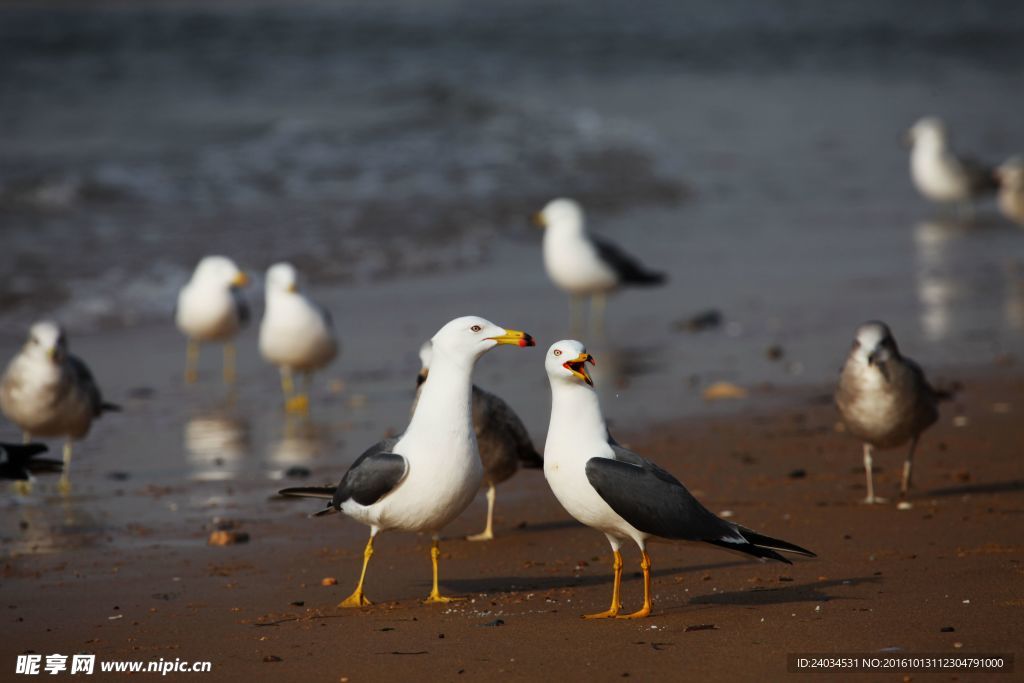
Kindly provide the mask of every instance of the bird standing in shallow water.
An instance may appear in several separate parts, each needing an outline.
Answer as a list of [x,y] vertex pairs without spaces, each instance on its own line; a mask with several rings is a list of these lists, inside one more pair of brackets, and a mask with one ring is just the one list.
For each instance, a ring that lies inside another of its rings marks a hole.
[[[483,480],[487,487],[486,495],[488,507],[485,529],[481,532],[467,537],[470,541],[493,540],[493,519],[496,494],[496,485],[512,477],[520,465],[526,468],[543,468],[543,460],[534,447],[528,432],[520,419],[508,404],[499,397],[481,389],[474,384],[472,388],[472,417],[476,439],[484,471]],[[422,345],[419,353],[422,367],[417,377],[416,399],[413,404],[413,412],[429,373],[429,368],[433,352],[431,342],[427,341]]]
[[994,193],[999,186],[991,169],[971,159],[957,155],[950,146],[946,127],[937,117],[927,117],[919,120],[909,130],[908,137],[912,147],[910,159],[912,181],[920,193],[929,200],[939,203],[956,203],[969,211],[973,201]]
[[359,607],[371,604],[364,594],[364,582],[376,535],[383,530],[430,532],[433,538],[431,553],[434,583],[426,603],[450,602],[453,598],[441,595],[438,584],[439,532],[470,504],[480,486],[483,472],[474,434],[471,412],[472,372],[477,359],[497,345],[534,346],[533,338],[523,332],[504,329],[482,318],[467,316],[450,321],[434,335],[430,380],[426,382],[408,427],[400,437],[384,440],[370,447],[354,462],[336,487],[300,487],[281,490],[281,494],[329,499],[326,509],[317,514],[329,514],[340,511],[370,527],[370,537],[364,551],[363,567],[355,590],[338,607]]
[[[698,502],[680,482],[668,472],[618,444],[608,433],[586,364],[595,362],[579,341],[563,340],[552,345],[544,360],[552,391],[551,419],[544,454],[545,476],[555,496],[567,511],[580,522],[605,534],[613,550],[613,591],[610,609],[584,618],[639,618],[649,616],[651,609],[651,559],[645,548],[649,538],[702,542],[762,559],[791,563],[776,550],[814,557],[814,553],[793,544],[766,536],[717,517]],[[641,610],[621,616],[620,588],[622,569],[621,544],[624,539],[632,539],[641,551],[644,582],[644,602]]]
[[[330,313],[299,291],[298,273],[290,263],[278,263],[268,268],[266,280],[266,308],[260,329],[259,346],[264,359],[280,369],[286,412],[308,413],[311,378],[313,372],[327,366],[338,354],[338,344]],[[296,394],[293,375],[296,371],[304,375],[304,391]]]
[[835,397],[836,404],[848,431],[862,441],[867,493],[864,503],[881,503],[886,501],[874,495],[873,480],[873,450],[899,447],[909,442],[909,451],[904,464],[901,485],[901,497],[906,497],[910,489],[913,458],[920,434],[938,420],[938,401],[948,396],[930,387],[922,369],[913,361],[901,355],[888,326],[883,322],[871,321],[859,326],[851,350],[843,367]]
[[240,290],[248,281],[247,277],[231,259],[221,256],[207,256],[200,261],[190,280],[179,292],[175,314],[177,327],[188,337],[185,376],[186,383],[194,383],[198,378],[198,365],[201,343],[214,342],[223,342],[223,375],[225,383],[234,383],[236,376],[236,358],[234,339],[249,320],[249,308]]
[[66,337],[58,324],[50,321],[43,321],[32,325],[27,341],[20,352],[12,359],[0,383],[0,407],[5,415],[23,431],[26,444],[33,437],[65,437],[63,454],[64,470],[59,486],[62,492],[70,492],[70,466],[73,442],[87,436],[94,419],[109,411],[120,411],[119,406],[104,401],[91,373],[85,363],[69,352]]
[[545,229],[543,244],[543,256],[546,269],[551,280],[570,295],[570,328],[574,334],[581,331],[582,297],[591,296],[591,330],[596,335],[604,335],[604,312],[607,296],[622,286],[651,286],[663,284],[667,277],[662,273],[651,271],[609,241],[586,232],[582,207],[574,200],[561,198],[550,201],[534,218],[536,224]]
[[1000,209],[1005,217],[1019,225],[1024,226],[1024,157],[1011,157],[997,168],[995,172],[1000,184],[998,202]]

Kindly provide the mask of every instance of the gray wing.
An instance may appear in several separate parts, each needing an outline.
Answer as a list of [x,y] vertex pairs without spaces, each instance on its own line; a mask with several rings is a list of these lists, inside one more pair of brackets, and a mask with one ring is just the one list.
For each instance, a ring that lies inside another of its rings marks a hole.
[[675,540],[700,541],[760,558],[790,563],[774,550],[780,550],[814,557],[812,552],[789,542],[763,535],[719,518],[704,507],[678,480],[665,470],[617,444],[610,436],[609,443],[614,453],[614,458],[592,458],[587,462],[586,471],[589,482],[614,511],[639,530],[652,535]]
[[359,456],[343,477],[335,491],[331,505],[337,509],[346,501],[351,499],[362,505],[370,505],[376,502],[395,489],[405,477],[408,469],[408,463],[403,456],[390,452],[399,439],[385,439],[372,446]]
[[105,404],[99,389],[88,367],[76,356],[68,354],[67,359],[69,368],[71,372],[74,385],[82,392],[89,404],[92,416],[96,417],[106,410],[110,404]]
[[733,526],[711,513],[671,474],[636,454],[612,442],[614,459],[598,457],[589,459],[585,468],[588,480],[602,498],[627,522],[642,532],[669,539],[712,542],[732,538],[738,543],[745,542]]
[[251,311],[247,301],[241,291],[236,286],[229,289],[236,315],[240,322],[240,326],[245,327],[251,321]]
[[473,390],[473,420],[482,459],[487,468],[488,451],[495,451],[511,461],[508,466],[512,470],[507,474],[511,476],[518,464],[528,467],[538,468],[543,466],[543,458],[536,450],[523,422],[510,406],[501,398],[474,385]]
[[589,238],[597,250],[601,260],[614,270],[622,284],[649,285],[662,284],[666,278],[664,274],[649,270],[635,259],[610,242],[598,236],[590,235]]
[[968,181],[971,193],[977,195],[993,192],[997,191],[999,187],[994,168],[969,157],[961,157],[959,161]]

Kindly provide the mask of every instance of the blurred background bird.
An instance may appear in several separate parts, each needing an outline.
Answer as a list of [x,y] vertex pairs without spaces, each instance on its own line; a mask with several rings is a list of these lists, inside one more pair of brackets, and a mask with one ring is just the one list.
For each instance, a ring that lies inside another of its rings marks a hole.
[[105,401],[89,369],[84,362],[69,352],[67,340],[60,326],[53,321],[41,321],[31,327],[28,339],[18,354],[11,360],[0,383],[0,408],[6,416],[22,430],[26,444],[33,437],[61,437],[65,439],[63,455],[64,469],[60,484],[61,492],[70,492],[70,466],[73,442],[84,438],[88,433],[94,420],[106,412],[119,411],[121,407]]
[[206,256],[198,264],[190,280],[179,292],[175,314],[176,326],[188,337],[185,376],[186,383],[194,383],[198,378],[198,365],[201,343],[218,342],[223,344],[223,375],[225,383],[233,383],[236,376],[236,358],[234,339],[242,328],[248,323],[250,315],[248,305],[240,289],[248,283],[247,275],[230,259],[223,256]]
[[[290,263],[276,263],[268,269],[266,279],[266,306],[260,329],[259,344],[260,351],[265,361],[279,367],[286,412],[308,413],[312,374],[328,365],[338,354],[338,343],[330,313],[299,290],[298,271]],[[297,392],[294,385],[294,373],[302,373],[304,380],[303,391]]]
[[968,212],[973,211],[973,202],[992,194],[997,190],[998,184],[992,169],[973,159],[959,155],[952,149],[945,124],[939,118],[930,116],[919,119],[907,132],[911,147],[910,162],[911,176],[916,188],[926,198],[936,203],[945,204],[955,203],[961,211]]

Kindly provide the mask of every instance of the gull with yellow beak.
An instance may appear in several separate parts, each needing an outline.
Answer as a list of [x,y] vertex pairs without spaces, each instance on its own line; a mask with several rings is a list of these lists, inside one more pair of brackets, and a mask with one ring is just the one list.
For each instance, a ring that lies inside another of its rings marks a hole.
[[534,218],[534,222],[545,230],[543,245],[544,264],[551,280],[570,295],[570,326],[574,332],[579,331],[582,315],[582,297],[591,296],[591,328],[597,335],[603,331],[603,316],[607,295],[624,286],[652,286],[664,283],[666,276],[662,273],[651,271],[611,242],[587,232],[585,228],[583,208],[575,201],[564,197],[550,201]]
[[225,382],[232,383],[236,377],[234,338],[250,319],[248,306],[239,289],[248,283],[246,276],[231,259],[221,256],[206,256],[199,262],[190,280],[179,292],[175,314],[177,327],[188,337],[185,377],[186,383],[194,383],[198,378],[198,364],[201,343],[218,342],[223,343],[223,374]]
[[[338,354],[338,343],[330,313],[298,290],[298,271],[291,264],[282,262],[269,267],[266,279],[266,306],[260,329],[259,346],[264,359],[279,368],[287,412],[307,413],[309,405],[308,397],[312,373],[327,366]],[[296,372],[304,374],[305,384],[303,393],[296,393],[293,376]]]
[[327,508],[316,515],[332,514],[339,511],[370,527],[370,537],[365,548],[361,574],[355,590],[338,607],[361,607],[371,604],[363,592],[367,566],[372,555],[374,538],[380,531],[389,530],[431,533],[433,540],[431,550],[434,583],[425,603],[444,603],[456,599],[441,595],[438,582],[439,532],[470,504],[480,486],[483,472],[472,422],[472,372],[477,359],[498,345],[535,346],[532,337],[524,332],[504,329],[482,318],[470,316],[455,319],[445,325],[432,338],[433,355],[429,380],[425,384],[407,429],[400,437],[383,440],[372,446],[356,459],[336,487],[300,487],[281,490],[281,495],[328,498]]
[[65,437],[63,454],[64,468],[59,488],[65,492],[70,490],[69,475],[73,441],[82,440],[89,431],[93,421],[105,412],[121,410],[118,406],[104,401],[90,371],[83,361],[69,353],[66,337],[58,324],[50,321],[41,321],[31,327],[28,339],[22,349],[10,362],[0,383],[0,410],[23,431],[26,444],[34,437]]
[[[651,609],[651,559],[645,548],[649,539],[702,542],[755,557],[790,563],[777,550],[813,557],[814,553],[793,544],[766,536],[717,517],[696,500],[682,484],[668,472],[618,444],[608,431],[586,364],[595,362],[581,342],[564,339],[552,345],[546,355],[545,366],[552,389],[552,412],[544,454],[545,476],[555,496],[570,514],[580,522],[605,534],[613,551],[613,591],[610,609],[584,618],[639,618],[649,616]],[[620,551],[623,540],[634,540],[641,552],[641,567],[644,579],[644,601],[641,610],[621,616],[620,587],[623,563]]]

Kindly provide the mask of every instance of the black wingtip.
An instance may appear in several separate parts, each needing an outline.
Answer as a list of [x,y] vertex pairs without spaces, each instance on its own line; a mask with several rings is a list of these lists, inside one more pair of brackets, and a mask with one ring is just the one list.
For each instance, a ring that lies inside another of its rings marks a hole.
[[544,465],[544,461],[542,456],[535,450],[531,449],[528,451],[522,452],[520,456],[520,465],[526,469],[542,469]]
[[763,548],[767,548],[796,554],[808,557],[817,557],[816,553],[795,544],[761,534],[740,526],[739,529],[742,534],[750,543]]
[[327,499],[332,499],[337,488],[333,486],[308,486],[306,487],[292,487],[279,490],[278,494],[282,496],[293,497],[301,497]]
[[44,452],[48,451],[48,445],[41,443],[33,442],[25,444],[16,444],[0,443],[0,447],[7,451],[13,457],[27,459]]

